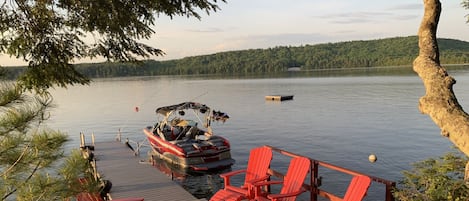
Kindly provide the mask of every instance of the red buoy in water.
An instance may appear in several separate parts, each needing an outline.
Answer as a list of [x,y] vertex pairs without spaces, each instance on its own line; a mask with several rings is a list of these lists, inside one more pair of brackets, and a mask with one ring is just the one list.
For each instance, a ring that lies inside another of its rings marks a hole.
[[134,112],[139,112],[139,107],[137,105],[134,110],[136,111]]

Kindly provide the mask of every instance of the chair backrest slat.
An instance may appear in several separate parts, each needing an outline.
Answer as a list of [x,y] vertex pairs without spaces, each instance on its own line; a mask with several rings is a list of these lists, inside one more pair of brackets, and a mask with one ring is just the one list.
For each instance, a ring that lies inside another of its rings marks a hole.
[[353,177],[351,181],[344,197],[343,201],[361,201],[366,195],[366,193],[371,183],[371,181],[370,177],[363,175],[358,175]]
[[[303,157],[296,157],[296,158],[291,159],[289,167],[285,176],[283,186],[280,192],[280,194],[285,194],[300,191],[304,183],[304,181],[310,169],[310,159]],[[281,200],[285,201],[292,201],[296,200],[296,196],[291,196],[293,197],[288,197]]]
[[245,181],[245,185],[247,185],[246,181],[247,182],[261,177],[263,177],[266,175],[272,159],[272,150],[267,147],[262,146],[264,147],[261,147],[255,148],[251,150],[249,158],[248,165],[246,169]]

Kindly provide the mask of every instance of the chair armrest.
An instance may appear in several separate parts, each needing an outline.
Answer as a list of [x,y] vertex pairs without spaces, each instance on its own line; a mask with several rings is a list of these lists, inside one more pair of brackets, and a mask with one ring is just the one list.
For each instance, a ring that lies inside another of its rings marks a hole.
[[265,175],[265,176],[254,179],[247,181],[245,182],[249,185],[253,185],[255,183],[261,182],[266,180],[271,176],[269,175]]
[[227,177],[231,177],[231,176],[246,172],[246,170],[244,169],[240,170],[237,170],[225,173],[220,174],[220,177],[224,178]]
[[263,181],[250,184],[256,187],[258,187],[268,185],[275,184],[279,184],[283,183],[283,181],[277,180],[274,180],[270,181]]
[[[252,193],[256,193],[260,192],[260,187],[263,186],[274,184],[280,184],[284,182],[279,180],[265,181],[265,180],[271,176],[269,175],[267,175],[264,177],[252,180],[246,184],[249,186],[247,186],[249,190],[254,192]],[[257,180],[257,182],[255,181],[253,180]]]
[[[254,198],[256,189],[256,186],[254,186],[255,183],[266,182],[269,177],[270,179],[270,175],[265,175],[265,176],[250,180],[245,182],[246,185],[244,186],[248,189],[247,190],[248,197],[250,197]],[[259,186],[259,190],[260,192],[260,188]]]
[[224,184],[225,186],[229,186],[231,185],[230,182],[230,177],[232,176],[246,172],[246,170],[245,169],[239,170],[238,170],[225,173],[219,175],[224,179]]
[[306,191],[303,187],[301,190],[294,192],[283,194],[270,194],[266,196],[272,200],[276,200],[282,198],[288,197],[297,196],[302,193]]
[[260,197],[258,196],[264,195],[265,197],[265,192],[262,192],[261,187],[264,186],[274,184],[282,184],[283,182],[284,181],[275,180],[273,181],[265,181],[253,183],[248,186],[250,190],[251,191],[255,191],[253,192],[255,197]]

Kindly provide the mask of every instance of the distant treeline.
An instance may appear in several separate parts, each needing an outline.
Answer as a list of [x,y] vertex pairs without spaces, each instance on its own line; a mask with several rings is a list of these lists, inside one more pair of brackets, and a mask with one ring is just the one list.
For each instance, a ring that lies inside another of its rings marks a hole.
[[[161,61],[147,60],[136,63],[106,63],[80,64],[76,65],[76,69],[88,77],[95,78],[134,76],[177,75],[212,74],[243,74],[283,72],[292,67],[299,67],[303,70],[317,70],[354,68],[411,65],[418,54],[418,36],[410,36],[364,41],[354,41],[301,46],[297,47],[283,46],[265,49],[254,49],[224,52],[207,55],[188,57],[175,60]],[[469,42],[451,39],[438,39],[441,64],[469,64]],[[21,73],[21,68],[14,69],[8,67],[11,78]]]

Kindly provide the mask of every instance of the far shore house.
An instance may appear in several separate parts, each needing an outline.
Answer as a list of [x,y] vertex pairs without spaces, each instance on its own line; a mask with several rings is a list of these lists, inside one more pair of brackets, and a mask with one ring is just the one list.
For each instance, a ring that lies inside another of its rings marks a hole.
[[290,67],[286,70],[291,71],[301,71],[301,67]]

